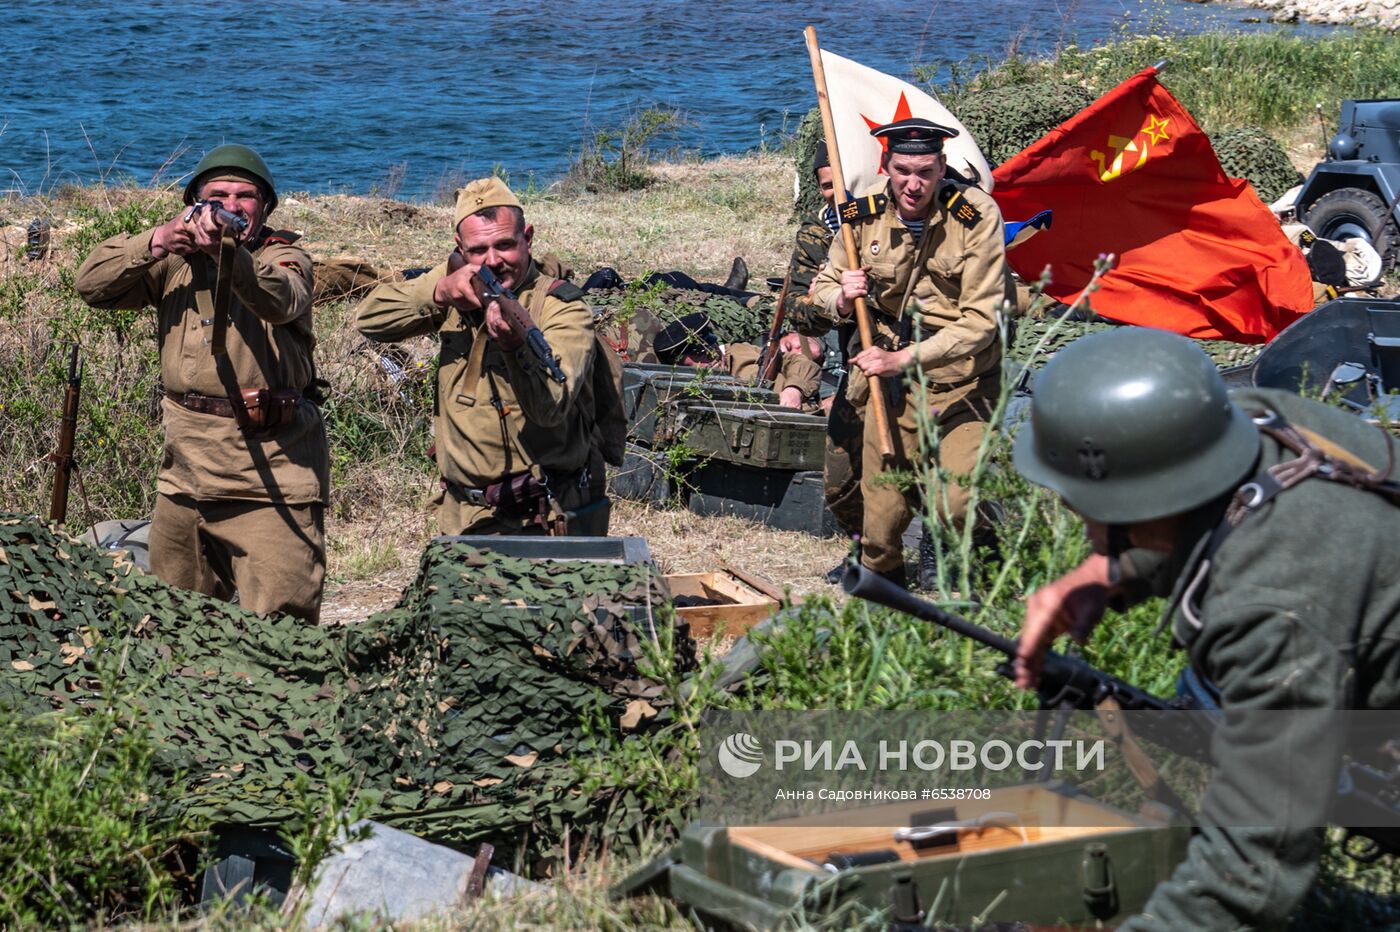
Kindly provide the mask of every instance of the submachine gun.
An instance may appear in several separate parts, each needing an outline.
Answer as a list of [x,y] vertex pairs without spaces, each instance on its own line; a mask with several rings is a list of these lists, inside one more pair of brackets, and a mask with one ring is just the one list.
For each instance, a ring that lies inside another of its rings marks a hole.
[[[1137,715],[1132,722],[1135,733],[1169,750],[1211,764],[1210,743],[1220,710],[1206,709],[1188,697],[1162,698],[1096,668],[1081,659],[1050,651],[1046,653],[1037,688],[1041,708],[1051,710],[1174,712],[1191,714]],[[1400,854],[1400,769],[1390,757],[1390,766],[1381,766],[1344,757],[1334,795],[1334,816],[1348,834],[1343,848],[1353,860],[1370,863],[1384,854]],[[995,670],[1001,675],[1014,680],[1015,641],[945,611],[853,561],[848,563],[842,582],[844,592],[946,628],[1005,655]],[[1133,755],[1124,749],[1130,767],[1134,766]]]
[[[501,302],[501,310],[505,319],[543,366],[554,382],[564,383],[567,379],[544,335],[527,315],[522,316],[518,299],[511,289],[505,287],[487,266],[481,265],[473,275],[473,287],[483,307],[492,299],[504,298],[509,300]],[[448,269],[449,275],[467,264],[460,252],[454,251],[448,258]]]

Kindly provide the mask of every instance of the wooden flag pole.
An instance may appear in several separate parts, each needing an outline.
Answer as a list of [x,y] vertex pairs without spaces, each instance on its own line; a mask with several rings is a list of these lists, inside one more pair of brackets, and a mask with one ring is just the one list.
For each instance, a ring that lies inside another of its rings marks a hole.
[[[822,60],[815,28],[810,25],[805,28],[805,33],[834,184],[839,200],[844,200],[847,195]],[[894,448],[882,380],[873,376],[867,376],[870,387],[868,406],[874,421],[878,449],[884,459],[894,458]],[[873,346],[873,331],[865,297],[856,297],[855,302],[855,316],[863,350]],[[840,226],[843,245],[849,262],[857,269],[859,259],[853,232],[849,224],[842,222]]]

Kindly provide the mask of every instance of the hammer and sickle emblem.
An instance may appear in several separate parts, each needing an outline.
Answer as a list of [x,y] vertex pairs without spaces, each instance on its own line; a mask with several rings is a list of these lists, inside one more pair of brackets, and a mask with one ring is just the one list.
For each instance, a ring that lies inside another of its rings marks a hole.
[[1085,476],[1092,480],[1101,480],[1107,477],[1106,455],[1103,450],[1093,446],[1092,441],[1086,438],[1078,454],[1081,466]]

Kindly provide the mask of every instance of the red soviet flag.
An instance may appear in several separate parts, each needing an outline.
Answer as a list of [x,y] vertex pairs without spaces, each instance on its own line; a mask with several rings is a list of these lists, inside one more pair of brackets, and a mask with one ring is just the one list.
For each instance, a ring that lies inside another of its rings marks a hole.
[[1037,281],[1046,265],[1051,269],[1050,297],[1071,303],[1091,278],[1096,257],[1113,252],[1119,258],[1090,299],[1094,311],[1118,321],[1174,331],[1194,338],[1265,342],[1314,305],[1307,262],[1247,182],[1225,176],[1204,132],[1149,68],[1124,82],[995,170],[994,197],[1005,217],[1028,217],[1049,207],[1053,212],[1053,225],[1007,254],[1012,266],[1025,280]]

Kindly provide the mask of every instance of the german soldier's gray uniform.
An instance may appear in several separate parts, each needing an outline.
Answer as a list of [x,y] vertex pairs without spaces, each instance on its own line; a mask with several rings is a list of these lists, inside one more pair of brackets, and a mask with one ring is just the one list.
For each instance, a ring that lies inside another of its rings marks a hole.
[[[163,388],[162,416],[166,436],[150,542],[152,572],[171,584],[228,599],[236,589],[242,604],[256,612],[284,611],[315,622],[319,616],[325,567],[324,512],[329,490],[328,446],[321,413],[304,395],[313,382],[312,259],[298,243],[298,234],[262,228],[237,245],[232,257],[225,357],[216,358],[211,351],[218,261],[203,252],[155,258],[151,250],[153,231],[113,237],[96,246],[79,271],[74,285],[87,303],[103,309],[155,307]],[[225,145],[209,151],[185,188],[185,203],[191,205],[206,183],[227,178],[251,181],[262,189],[266,215],[278,203],[271,174],[258,154],[243,146]],[[245,401],[243,414],[230,399],[231,389]]]
[[[1141,327],[1083,337],[1056,355],[1037,379],[1030,421],[1018,431],[1014,462],[1026,477],[1053,490],[1086,519],[1120,529],[1180,515],[1171,552],[1126,548],[1109,554],[1121,608],[1154,594],[1171,595],[1173,644],[1185,650],[1194,679],[1212,684],[1224,715],[1211,746],[1217,769],[1199,814],[1205,828],[1191,839],[1187,858],[1120,930],[1225,930],[1281,927],[1314,881],[1325,838],[1318,826],[1326,825],[1346,733],[1331,710],[1400,709],[1400,486],[1386,478],[1400,457],[1400,442],[1349,413],[1276,390],[1246,390],[1229,393],[1207,356],[1182,337]],[[1291,710],[1287,728],[1260,729],[1247,713]]]
[[[387,283],[375,289],[357,309],[356,327],[368,339],[389,342],[437,332],[441,339],[435,427],[435,455],[441,475],[442,496],[436,512],[440,532],[447,534],[515,534],[565,530],[571,534],[605,535],[609,509],[605,493],[605,464],[593,441],[593,407],[591,383],[595,337],[593,316],[576,285],[544,276],[533,261],[514,291],[556,356],[567,381],[555,382],[527,348],[505,353],[487,334],[484,315],[435,304],[435,287],[448,273],[447,262],[408,282]],[[456,223],[488,207],[519,207],[519,200],[497,179],[481,179],[459,191]]]
[[[849,371],[844,395],[854,410],[844,419],[833,405],[830,430],[861,424],[859,460],[863,562],[873,571],[898,574],[903,567],[901,538],[918,504],[917,495],[881,478],[891,471],[908,471],[926,457],[957,478],[973,469],[988,415],[1000,391],[999,310],[1012,293],[1001,217],[994,200],[978,189],[945,179],[935,198],[920,239],[900,219],[890,185],[864,193],[867,214],[852,225],[858,256],[851,261],[839,236],[833,240],[828,264],[817,277],[813,299],[830,326],[848,322],[838,311],[843,271],[868,267],[869,300],[875,344],[889,351],[907,347],[928,388],[918,387],[920,373],[911,371],[883,383],[897,388],[890,410],[895,456],[888,466],[881,459],[872,419],[866,413],[870,382],[854,365]],[[959,525],[966,517],[968,494],[954,477],[930,489],[937,514]],[[938,440],[931,449],[922,449],[917,429],[920,413],[937,429]],[[855,437],[831,435],[834,441],[851,442]]]

